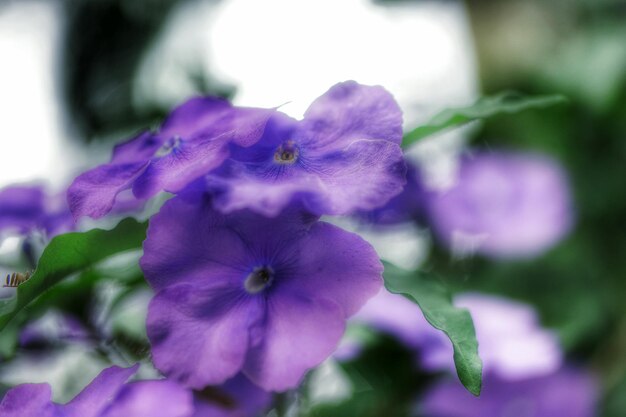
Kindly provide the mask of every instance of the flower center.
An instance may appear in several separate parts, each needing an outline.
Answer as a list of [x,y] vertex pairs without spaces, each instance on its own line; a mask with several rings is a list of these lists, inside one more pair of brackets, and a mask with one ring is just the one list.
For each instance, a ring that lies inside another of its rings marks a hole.
[[256,267],[250,274],[249,274],[244,283],[244,287],[248,293],[253,294],[259,293],[272,284],[274,277],[274,272],[272,268],[268,266]]
[[155,156],[158,157],[163,157],[175,151],[180,147],[182,140],[179,136],[174,136],[169,139],[156,151]]
[[276,150],[274,156],[274,162],[281,164],[293,164],[297,159],[300,151],[293,140],[289,140],[284,142]]

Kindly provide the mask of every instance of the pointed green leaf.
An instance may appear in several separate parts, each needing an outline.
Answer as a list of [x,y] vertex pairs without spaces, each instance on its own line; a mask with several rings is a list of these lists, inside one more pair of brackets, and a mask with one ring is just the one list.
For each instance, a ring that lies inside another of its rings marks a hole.
[[433,327],[444,332],[452,343],[454,350],[454,360],[459,379],[472,394],[479,396],[482,385],[482,362],[478,354],[478,344],[473,323],[471,316],[467,310],[455,307],[452,303],[451,296],[447,289],[439,282],[423,273],[407,271],[386,263],[384,272],[385,286],[390,292],[403,295],[417,303],[421,309],[426,319]]
[[470,122],[503,114],[514,114],[529,109],[545,108],[551,106],[567,102],[566,98],[560,95],[553,95],[529,97],[513,92],[504,92],[493,96],[488,96],[480,98],[477,102],[469,106],[456,108],[446,109],[437,114],[425,124],[416,128],[405,135],[403,139],[403,147],[408,147],[423,138],[448,129],[462,126]]
[[95,229],[82,233],[75,232],[57,236],[53,238],[40,257],[37,268],[32,277],[18,287],[14,296],[7,299],[0,299],[0,330],[4,329],[11,319],[23,308],[40,295],[59,282],[70,275],[88,268],[110,256],[132,249],[140,247],[145,237],[147,227],[145,223],[140,223],[133,219],[124,219],[112,230]]

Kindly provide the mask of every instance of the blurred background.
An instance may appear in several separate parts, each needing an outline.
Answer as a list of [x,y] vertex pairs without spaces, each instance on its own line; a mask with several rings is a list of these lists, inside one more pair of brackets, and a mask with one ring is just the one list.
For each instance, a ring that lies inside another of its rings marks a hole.
[[[296,0],[95,0],[0,0],[0,119],[4,133],[0,143],[0,187],[18,184],[45,184],[50,195],[60,194],[80,171],[109,159],[111,146],[145,128],[157,126],[170,109],[196,93],[227,97],[239,105],[278,106],[291,115],[300,117],[310,102],[335,83],[349,78],[365,84],[381,84],[393,93],[404,111],[407,132],[445,108],[470,104],[480,96],[510,90],[531,94],[563,94],[569,104],[493,118],[481,124],[440,134],[417,144],[406,153],[419,172],[420,187],[439,193],[460,185],[464,156],[507,153],[547,157],[565,183],[568,224],[531,256],[497,256],[479,249],[459,254],[445,237],[427,231],[436,223],[419,219],[387,231],[363,230],[384,257],[403,267],[434,271],[456,293],[475,293],[521,303],[537,315],[538,326],[556,336],[566,366],[582,370],[592,381],[586,391],[594,411],[579,416],[625,417],[626,413],[626,123],[626,2],[622,0]],[[311,380],[310,415],[372,416],[391,415],[550,417],[579,415],[558,409],[540,415],[541,406],[498,408],[499,412],[443,410],[428,405],[440,375],[406,365],[414,360],[409,348],[382,330],[375,341],[356,331],[364,351],[324,366]],[[65,359],[43,366],[19,350],[3,346],[0,383],[7,387],[21,382],[56,381],[56,397],[69,398],[105,365],[108,354],[68,343],[56,353]],[[143,350],[141,306],[149,299],[137,270],[125,268],[121,288],[81,288],[79,293],[100,301],[98,312],[83,312],[59,302],[59,312],[105,324],[106,334],[134,353]],[[17,241],[4,238],[0,250],[5,265]],[[555,194],[546,192],[534,204],[550,208]],[[567,402],[561,394],[554,393],[539,401]],[[539,394],[512,386],[530,402]],[[545,382],[564,387],[575,377]],[[514,348],[508,351],[513,358],[532,355]],[[122,307],[122,313],[110,314],[109,303]],[[512,209],[509,224],[523,221]],[[502,327],[512,324],[502,312]],[[498,187],[488,181],[487,192]],[[509,382],[496,382],[504,390]],[[454,391],[446,397],[456,402]]]

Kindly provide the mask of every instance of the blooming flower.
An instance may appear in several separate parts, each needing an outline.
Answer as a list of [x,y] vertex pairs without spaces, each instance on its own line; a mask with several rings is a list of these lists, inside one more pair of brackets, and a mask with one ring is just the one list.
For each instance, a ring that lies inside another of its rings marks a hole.
[[156,294],[149,307],[147,329],[152,346],[153,360],[157,369],[193,388],[222,383],[240,372],[264,389],[280,391],[297,385],[306,370],[317,365],[332,353],[344,331],[346,318],[352,315],[380,288],[382,267],[374,250],[358,236],[294,210],[287,211],[279,218],[266,218],[249,211],[224,215],[212,209],[210,200],[202,196],[201,201],[176,197],[167,202],[151,220],[140,265]]
[[9,186],[0,191],[0,230],[24,235],[34,231],[44,232],[49,237],[73,229],[73,222],[63,195],[47,195],[42,186],[34,185]]
[[51,399],[51,387],[47,384],[24,384],[9,390],[0,404],[0,416],[5,417],[191,417],[193,412],[193,399],[192,394],[173,382],[165,380],[143,381],[124,384],[137,370],[137,366],[129,368],[121,368],[114,366],[103,371],[80,393],[72,401],[63,405],[53,403]]
[[144,199],[155,195],[158,191],[178,192],[189,183],[220,165],[228,155],[228,144],[232,142],[243,147],[250,146],[260,138],[267,120],[275,110],[232,107],[227,101],[209,97],[200,97],[191,99],[174,110],[156,133],[144,132],[127,142],[119,145],[114,149],[111,161],[84,173],[75,179],[68,191],[68,202],[75,219],[85,215],[99,219],[111,210],[120,192],[131,188],[135,197]]
[[506,380],[492,374],[486,374],[483,380],[483,389],[480,397],[475,397],[469,393],[456,381],[448,381],[438,384],[425,395],[421,408],[425,415],[433,417],[490,417],[513,416],[536,417],[594,417],[598,391],[596,381],[583,370],[567,367],[559,371],[545,376],[515,381]]
[[[469,293],[456,296],[454,302],[455,306],[469,309],[473,319],[479,344],[479,354],[483,362],[483,369],[507,380],[518,380],[534,376],[549,374],[561,367],[562,355],[557,338],[553,333],[541,328],[535,311],[527,305],[498,297]],[[356,322],[366,323],[376,328],[395,336],[410,348],[419,349],[419,360],[422,366],[430,370],[454,369],[452,345],[444,334],[428,324],[418,306],[403,296],[390,293],[384,290],[366,304],[352,320]]]
[[344,214],[359,210],[369,210],[382,205],[401,191],[405,181],[405,166],[400,145],[402,138],[402,113],[391,95],[381,87],[362,86],[354,82],[345,82],[336,85],[312,103],[301,122],[278,113],[270,120],[262,138],[255,145],[245,148],[238,146],[232,147],[230,157],[225,164],[206,178],[206,184],[215,196],[215,207],[226,213],[245,208],[270,216],[277,216],[285,206],[295,200],[302,202],[308,210],[317,214]]
[[564,172],[555,162],[544,156],[502,153],[478,153],[461,159],[458,183],[448,191],[432,194],[428,200],[428,216],[431,227],[442,242],[457,251],[464,252],[474,250],[487,256],[503,258],[526,257],[538,255],[559,241],[569,230],[572,224],[572,211],[568,184]]

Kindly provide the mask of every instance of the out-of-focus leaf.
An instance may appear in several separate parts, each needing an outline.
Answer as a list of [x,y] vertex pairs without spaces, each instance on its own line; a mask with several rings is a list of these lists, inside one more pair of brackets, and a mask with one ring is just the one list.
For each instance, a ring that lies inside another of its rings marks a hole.
[[18,287],[15,296],[8,299],[0,300],[0,330],[2,330],[19,311],[44,292],[65,278],[74,273],[79,272],[112,255],[140,247],[145,238],[146,224],[140,223],[133,219],[125,219],[112,230],[95,229],[82,233],[69,233],[55,237],[45,249],[40,259],[36,270],[32,277]]
[[472,394],[479,396],[482,385],[482,362],[478,354],[478,344],[472,319],[470,313],[465,309],[458,308],[453,305],[450,293],[443,285],[429,276],[418,272],[410,272],[386,263],[384,275],[386,288],[392,293],[401,294],[405,296],[418,304],[427,320],[432,326],[446,334],[452,343],[454,350],[454,360],[459,379]]
[[602,415],[606,417],[618,417],[626,415],[626,377],[614,387],[610,390],[604,401],[603,407],[604,409]]
[[19,328],[14,324],[10,324],[2,333],[2,337],[0,337],[0,358],[0,362],[9,358],[14,354],[18,344],[18,334]]
[[493,96],[488,96],[480,98],[477,102],[469,106],[456,108],[446,109],[437,114],[425,124],[418,127],[406,134],[403,139],[403,146],[407,147],[426,137],[451,128],[459,127],[473,121],[484,119],[503,114],[514,114],[529,109],[543,108],[567,102],[566,98],[560,95],[548,95],[531,97],[522,95],[514,92],[504,92]]

